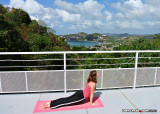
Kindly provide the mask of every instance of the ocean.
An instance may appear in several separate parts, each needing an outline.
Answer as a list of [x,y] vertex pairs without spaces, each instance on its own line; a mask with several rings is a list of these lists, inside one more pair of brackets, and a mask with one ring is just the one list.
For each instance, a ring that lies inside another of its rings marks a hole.
[[83,46],[88,47],[97,45],[101,44],[99,42],[95,42],[83,41],[66,41],[71,47],[76,46]]

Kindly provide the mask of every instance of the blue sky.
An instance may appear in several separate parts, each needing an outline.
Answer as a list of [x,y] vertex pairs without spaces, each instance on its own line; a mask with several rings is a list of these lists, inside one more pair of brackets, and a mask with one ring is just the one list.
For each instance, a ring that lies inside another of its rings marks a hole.
[[120,33],[143,34],[153,34],[160,33],[160,14],[159,16],[160,8],[160,0],[1,0],[0,3],[6,6],[17,8],[20,8],[28,12],[32,20],[43,20],[47,25],[47,26],[52,28],[56,30],[56,35],[75,33],[81,32],[92,33]]

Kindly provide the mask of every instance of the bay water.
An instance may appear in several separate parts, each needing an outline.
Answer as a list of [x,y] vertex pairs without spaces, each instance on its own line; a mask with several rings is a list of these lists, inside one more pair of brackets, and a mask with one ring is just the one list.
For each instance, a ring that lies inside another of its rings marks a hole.
[[99,42],[95,42],[85,41],[66,41],[71,47],[76,46],[80,46],[89,47],[101,44]]

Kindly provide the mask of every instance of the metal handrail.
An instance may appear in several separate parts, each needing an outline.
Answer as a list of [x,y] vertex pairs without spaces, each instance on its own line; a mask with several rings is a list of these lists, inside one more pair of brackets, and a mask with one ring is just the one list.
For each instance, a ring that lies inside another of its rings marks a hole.
[[[126,59],[128,58],[135,59],[134,63],[124,63],[108,64],[83,64],[79,66],[98,65],[117,65],[130,64],[134,64],[134,74],[133,87],[135,90],[137,78],[137,74],[138,64],[145,64],[137,61],[139,60],[137,59],[146,58],[156,58],[156,59],[160,58],[160,57],[139,57],[139,54],[142,53],[160,53],[160,50],[130,50],[128,51],[64,51],[42,52],[0,52],[0,55],[18,55],[39,54],[62,54],[63,58],[57,59],[45,59],[29,60],[14,60],[10,59],[0,60],[1,61],[33,61],[48,61],[61,60],[65,61],[60,65],[56,64],[57,65],[49,65],[33,66],[0,66],[0,68],[7,67],[5,68],[14,67],[44,67],[57,66],[61,66],[63,67],[64,75],[64,90],[66,94],[67,88],[66,81],[67,83],[66,76],[66,72],[68,71],[67,66],[78,66],[76,65],[68,65],[67,62],[69,60],[89,60],[108,59]],[[135,55],[135,57],[128,57],[112,58],[86,58],[88,59],[83,58],[79,59],[75,58],[69,58],[68,59],[67,54],[94,54],[96,53],[128,53],[134,53]],[[154,84],[156,81],[157,69],[156,68],[155,77]],[[160,62],[150,62],[151,64],[160,63]],[[102,79],[101,82],[101,86],[103,82],[103,80]],[[0,77],[0,84],[1,82],[1,75]],[[27,74],[28,73],[24,74],[27,75]],[[26,76],[25,76],[26,78],[28,77]],[[27,86],[26,89],[27,91]],[[103,70],[102,68],[101,70]],[[27,79],[26,80],[27,82]]]
[[31,60],[16,60],[10,59],[6,59],[4,60],[0,60],[1,61],[13,61],[17,62],[24,61],[46,61],[59,60],[64,60],[62,59],[43,59]]
[[[149,53],[147,52],[155,53],[160,52],[160,50],[129,50],[127,51],[61,51],[45,52],[0,52],[0,55],[16,55],[23,54],[21,55],[26,54],[60,54],[64,55],[65,53],[65,55],[70,54],[79,54],[84,53],[82,54],[95,53]],[[114,59],[112,60],[130,59],[134,59],[136,60],[137,58],[136,57],[128,57],[106,58],[69,58],[66,56],[65,60],[64,58],[58,59],[43,59],[27,60],[16,60],[10,59],[0,60],[2,62],[6,62],[6,61],[10,62],[11,61],[20,62],[20,61],[24,62],[28,62],[43,61],[56,61],[60,60],[64,61],[79,60],[77,61],[94,60],[109,60]],[[87,66],[88,64],[78,65],[66,64],[66,66],[62,65],[64,64],[57,65],[59,64],[53,65],[54,64],[50,65],[51,64],[47,65],[35,66],[28,65],[30,66],[25,66],[21,65],[17,66],[0,66],[0,68],[9,68],[22,67],[26,68],[27,67],[42,67],[59,66],[65,66],[63,67],[70,66]],[[108,64],[90,64],[89,65],[93,66],[94,65],[94,66],[99,65],[118,65],[129,64],[127,65],[132,64],[133,64],[137,65],[134,63],[130,63],[130,61],[129,61],[125,63]],[[139,64],[157,64],[157,62],[149,62],[145,63],[141,62],[142,63],[136,63]],[[139,59],[146,58],[156,58],[156,59],[160,58],[160,57],[138,57],[138,58]]]
[[123,50],[125,51],[55,51],[41,52],[0,52],[0,55],[14,55],[29,54],[62,54],[66,53],[67,54],[71,54],[80,53],[78,54],[83,53],[134,53],[138,52],[139,53],[154,52],[160,52],[160,50],[133,50],[127,51]]

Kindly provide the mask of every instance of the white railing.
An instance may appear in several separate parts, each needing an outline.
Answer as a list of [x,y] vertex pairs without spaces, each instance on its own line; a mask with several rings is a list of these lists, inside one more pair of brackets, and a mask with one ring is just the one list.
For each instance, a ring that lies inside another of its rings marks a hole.
[[[139,54],[144,53],[156,53],[159,55],[160,50],[149,50],[139,51],[134,50],[130,51],[73,51],[51,52],[0,52],[0,58],[1,56],[26,55],[60,55],[60,58],[38,59],[27,60],[9,59],[1,59],[0,62],[14,62],[47,61],[64,61],[59,64],[53,64],[37,66],[30,66],[19,65],[5,66],[0,64],[0,69],[4,69],[0,71],[0,93],[6,93],[27,92],[31,92],[52,91],[62,91],[67,92],[67,90],[72,90],[83,89],[90,71],[93,70],[97,70],[100,75],[98,81],[97,85],[97,89],[119,88],[130,87],[134,88],[141,86],[151,86],[160,85],[160,68],[159,62],[160,56],[149,56],[150,57],[143,56],[139,56]],[[120,54],[120,53],[124,54],[131,53],[135,56],[129,57],[116,57],[108,58],[102,57],[94,58],[69,58],[68,55],[77,54]],[[125,63],[106,63],[101,64],[96,63],[86,64],[68,64],[67,61],[86,61],[93,60],[91,61],[100,60],[112,60],[125,59],[127,58],[134,59],[134,64],[133,61],[130,64],[129,62]],[[52,67],[52,66],[56,67],[60,65],[61,69],[44,70],[38,71],[40,70],[32,71],[7,71],[7,69],[12,68],[25,68]],[[91,66],[124,65],[133,65],[129,68],[113,67],[112,68],[84,69],[83,66]],[[156,62],[140,63],[139,60],[143,58],[149,59],[153,58],[158,60]],[[158,64],[159,66],[149,67],[138,67],[139,64]],[[80,67],[77,69],[73,67]]]

